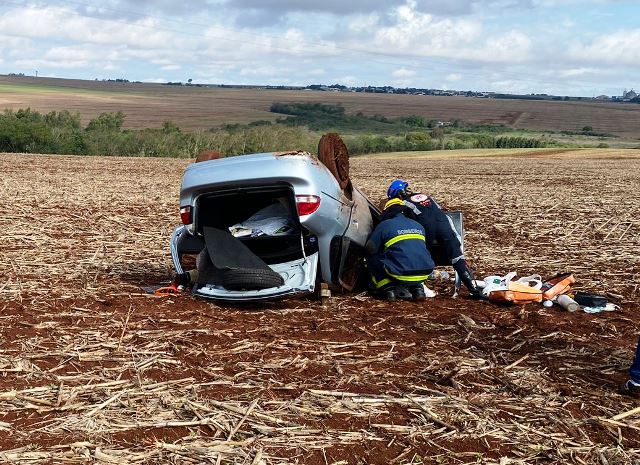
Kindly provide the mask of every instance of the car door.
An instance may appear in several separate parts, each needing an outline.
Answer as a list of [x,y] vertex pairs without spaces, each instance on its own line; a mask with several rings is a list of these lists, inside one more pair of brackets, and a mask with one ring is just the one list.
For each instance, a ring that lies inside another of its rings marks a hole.
[[365,244],[374,226],[374,219],[372,213],[372,203],[356,188],[352,188],[352,202],[349,220],[343,235],[334,237],[331,244],[332,266],[332,282],[349,291],[355,288],[364,269]]

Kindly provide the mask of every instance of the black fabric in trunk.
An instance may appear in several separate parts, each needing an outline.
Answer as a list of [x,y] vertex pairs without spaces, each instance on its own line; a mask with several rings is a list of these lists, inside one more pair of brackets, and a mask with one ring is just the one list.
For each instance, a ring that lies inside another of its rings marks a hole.
[[[224,277],[226,272],[237,269],[260,270],[276,279],[276,277],[282,279],[279,274],[272,270],[261,258],[256,255],[238,239],[232,236],[230,232],[211,227],[204,227],[203,230],[205,242],[209,260],[206,260],[199,271],[199,284],[211,284],[224,285]],[[256,283],[256,289],[261,287]]]

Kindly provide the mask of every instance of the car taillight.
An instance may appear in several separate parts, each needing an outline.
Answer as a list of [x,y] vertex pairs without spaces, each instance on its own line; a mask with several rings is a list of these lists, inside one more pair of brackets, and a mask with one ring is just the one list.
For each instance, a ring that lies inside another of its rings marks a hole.
[[297,209],[299,216],[309,215],[317,211],[320,205],[320,197],[313,195],[296,195],[296,201]]
[[191,206],[184,206],[180,208],[180,214],[181,220],[184,225],[188,225],[192,223],[191,208]]

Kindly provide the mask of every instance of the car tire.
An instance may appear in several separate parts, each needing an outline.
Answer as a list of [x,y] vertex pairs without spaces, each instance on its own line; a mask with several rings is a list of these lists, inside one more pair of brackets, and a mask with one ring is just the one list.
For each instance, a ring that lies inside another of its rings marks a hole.
[[318,149],[318,158],[329,170],[338,182],[341,189],[346,189],[350,181],[349,172],[349,155],[347,147],[337,133],[330,133],[322,136],[319,142]]
[[251,290],[264,289],[282,286],[284,282],[283,278],[277,273],[271,270],[256,269],[242,268],[225,270],[222,276],[222,286],[229,290]]

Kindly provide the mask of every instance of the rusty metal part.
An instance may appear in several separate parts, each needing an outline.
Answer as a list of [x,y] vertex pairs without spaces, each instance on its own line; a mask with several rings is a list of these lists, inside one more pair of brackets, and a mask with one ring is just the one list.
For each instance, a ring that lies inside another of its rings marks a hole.
[[348,186],[350,181],[349,174],[349,154],[346,146],[338,134],[332,133],[322,135],[318,147],[318,157],[323,164],[329,169],[336,179],[343,190]]
[[222,158],[222,154],[218,151],[201,151],[198,155],[195,161],[196,163],[206,161]]

